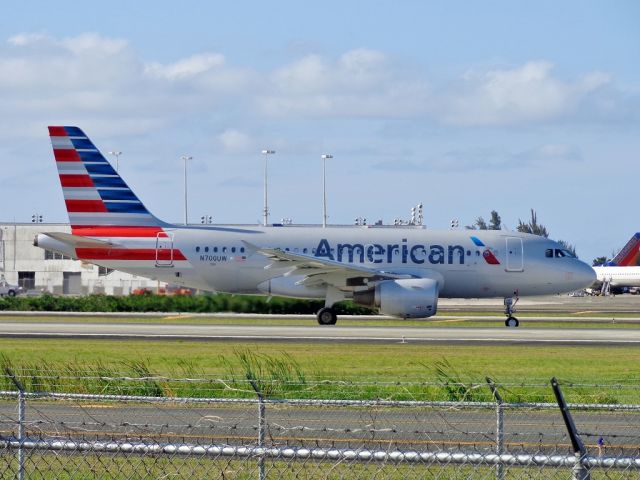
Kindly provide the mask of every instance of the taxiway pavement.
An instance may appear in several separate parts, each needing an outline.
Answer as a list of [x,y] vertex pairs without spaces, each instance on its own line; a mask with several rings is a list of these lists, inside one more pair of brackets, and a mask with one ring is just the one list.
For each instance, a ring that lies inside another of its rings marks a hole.
[[529,327],[509,328],[504,327],[484,328],[409,326],[396,325],[386,326],[350,326],[346,325],[326,326],[311,324],[307,326],[294,325],[212,325],[143,323],[89,323],[67,322],[44,323],[12,321],[0,321],[0,337],[41,338],[71,338],[210,341],[328,342],[464,344],[488,345],[501,344],[554,344],[577,345],[640,345],[640,329],[628,328],[533,328]]

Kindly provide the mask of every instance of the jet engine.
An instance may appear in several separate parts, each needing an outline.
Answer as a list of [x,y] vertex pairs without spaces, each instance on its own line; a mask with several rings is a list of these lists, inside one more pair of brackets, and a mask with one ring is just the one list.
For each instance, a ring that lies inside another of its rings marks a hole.
[[357,304],[371,308],[377,308],[382,314],[403,318],[426,318],[435,314],[437,309],[438,293],[438,283],[435,279],[423,278],[413,279],[386,280],[379,283],[373,289],[353,293],[353,301]]

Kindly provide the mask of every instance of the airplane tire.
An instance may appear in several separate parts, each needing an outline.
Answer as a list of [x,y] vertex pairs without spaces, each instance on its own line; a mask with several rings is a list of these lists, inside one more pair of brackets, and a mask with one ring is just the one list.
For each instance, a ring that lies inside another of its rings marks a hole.
[[505,326],[509,328],[514,328],[519,326],[519,322],[517,318],[510,316],[505,321]]
[[7,294],[10,297],[14,297],[16,296],[16,292],[13,290],[9,290]]
[[328,307],[324,307],[318,311],[317,316],[317,320],[320,325],[332,325],[336,324],[337,320],[337,316],[332,308]]

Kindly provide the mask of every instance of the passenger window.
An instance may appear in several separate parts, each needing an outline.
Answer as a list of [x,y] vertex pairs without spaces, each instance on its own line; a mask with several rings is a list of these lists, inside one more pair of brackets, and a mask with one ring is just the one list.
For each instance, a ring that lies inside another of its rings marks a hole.
[[245,252],[245,248],[244,247],[240,247],[240,252],[243,253]]
[[545,257],[549,258],[553,258],[553,249],[546,249],[545,253]]
[[218,247],[216,246],[217,247],[213,247],[213,252],[218,252]]
[[222,252],[226,252],[227,251],[227,247],[225,246],[226,247],[222,247]]
[[235,253],[236,249],[236,247],[232,247],[231,250],[232,253]]
[[201,251],[200,250],[200,248],[198,245],[195,250],[197,252]]
[[206,252],[209,252],[209,247],[208,246],[204,248],[205,253]]

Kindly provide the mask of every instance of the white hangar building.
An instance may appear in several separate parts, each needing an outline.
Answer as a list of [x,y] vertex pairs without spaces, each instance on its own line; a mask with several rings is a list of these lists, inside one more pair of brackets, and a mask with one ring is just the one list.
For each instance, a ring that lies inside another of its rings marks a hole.
[[23,287],[24,291],[35,290],[45,291],[54,294],[79,294],[101,293],[113,295],[127,295],[139,288],[155,289],[166,285],[149,279],[107,269],[49,252],[33,245],[34,238],[40,232],[60,232],[71,233],[69,224],[23,223],[0,223],[0,280],[4,276],[7,282]]

